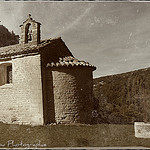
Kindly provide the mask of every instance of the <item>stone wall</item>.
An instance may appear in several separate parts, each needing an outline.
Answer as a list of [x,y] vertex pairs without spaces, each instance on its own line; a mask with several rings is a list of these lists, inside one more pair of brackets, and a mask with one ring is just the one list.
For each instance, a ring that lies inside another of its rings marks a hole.
[[[57,123],[90,123],[91,121],[91,117],[93,106],[92,90],[93,86],[92,70],[85,67],[61,67],[63,68],[54,69],[52,70],[53,84],[54,101],[55,111],[55,119]],[[49,69],[49,74],[51,73],[51,69]]]
[[[20,44],[24,44],[29,42],[30,43],[33,45],[36,45],[40,43],[40,23],[36,22],[29,17],[20,27],[21,27],[20,42]],[[29,27],[31,27],[32,32],[30,33],[31,35],[31,41],[28,41],[28,35],[30,31],[29,32]]]
[[[80,66],[76,67],[62,67],[56,68],[46,67],[47,60],[44,54],[38,55],[30,56],[19,58],[12,59],[12,79],[13,79],[11,84],[1,84],[0,89],[0,121],[8,123],[18,123],[40,125],[44,124],[57,123],[67,123],[65,124],[74,123],[84,123],[88,124],[91,123],[92,112],[93,108],[93,85],[92,68]],[[1,76],[0,79],[1,82]]]
[[0,87],[0,121],[10,123],[21,123],[28,124],[32,122],[32,124],[43,124],[43,112],[42,95],[41,74],[41,72],[40,55],[36,55],[34,56],[30,56],[21,58],[13,59],[12,62],[12,73],[13,83],[11,84],[5,84],[1,86]]

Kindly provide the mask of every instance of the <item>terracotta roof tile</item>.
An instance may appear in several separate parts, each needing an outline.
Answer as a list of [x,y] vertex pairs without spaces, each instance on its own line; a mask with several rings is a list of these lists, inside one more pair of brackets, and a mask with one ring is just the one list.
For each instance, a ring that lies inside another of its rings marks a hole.
[[[32,45],[29,43],[22,45],[24,44],[19,44],[3,47],[0,48],[0,62],[2,59],[2,61],[6,59],[10,59],[15,57],[26,56],[33,54],[37,54],[43,51],[44,47],[48,46],[48,47],[48,51],[46,52],[46,56],[48,56],[47,61],[47,67],[54,67],[71,66],[76,66],[89,67],[93,69],[94,71],[96,68],[96,67],[87,62],[79,60],[74,57],[73,56],[67,47],[65,47],[65,45],[61,39],[60,37],[55,39],[50,39],[41,41],[41,43],[37,45]],[[63,48],[61,47],[61,43],[62,45],[64,44]],[[51,47],[49,47],[50,45],[54,45]],[[59,45],[60,47],[60,48],[58,47]],[[52,44],[53,43],[55,44]]]
[[47,64],[47,67],[57,67],[68,66],[66,67],[71,66],[73,67],[74,66],[81,66],[90,67],[94,69],[95,71],[96,67],[95,66],[90,64],[90,63],[83,61],[81,61],[77,59],[76,58],[71,56],[66,56],[68,57],[61,58],[60,57],[58,62],[52,62]]
[[12,58],[11,57],[13,56],[26,54],[30,54],[39,52],[42,47],[44,47],[54,41],[59,39],[61,38],[56,38],[58,39],[50,39],[41,41],[41,43],[37,45],[32,45],[29,43],[22,45],[24,44],[18,44],[9,46],[1,47],[0,50],[0,59]]

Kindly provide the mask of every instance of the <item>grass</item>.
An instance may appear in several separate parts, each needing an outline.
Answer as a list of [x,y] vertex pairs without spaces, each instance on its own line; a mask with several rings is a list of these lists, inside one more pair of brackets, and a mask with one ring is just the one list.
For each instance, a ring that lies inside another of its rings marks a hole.
[[[0,123],[0,148],[10,148],[27,147],[31,147],[35,148],[37,146],[38,148],[42,148],[65,147],[118,147],[139,146],[150,147],[150,139],[145,139],[135,138],[134,133],[134,129],[133,125],[124,125],[110,124],[88,125],[53,125],[37,126],[31,127],[33,126],[24,125],[6,124]],[[9,140],[14,140],[12,141]],[[22,140],[22,145],[21,143]],[[40,145],[39,143],[40,140]],[[36,145],[33,144],[38,144]]]

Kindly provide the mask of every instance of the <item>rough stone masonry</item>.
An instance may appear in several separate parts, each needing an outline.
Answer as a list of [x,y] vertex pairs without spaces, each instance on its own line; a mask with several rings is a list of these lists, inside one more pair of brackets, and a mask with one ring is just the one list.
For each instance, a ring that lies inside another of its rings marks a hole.
[[75,123],[90,124],[91,122],[92,112],[94,103],[93,100],[93,77],[92,72],[97,68],[87,62],[76,59],[69,50],[61,38],[42,40],[40,38],[40,26],[41,24],[32,19],[30,14],[27,19],[21,26],[21,33],[20,40],[19,44],[4,47],[0,48],[0,121],[7,123],[26,124],[39,125],[55,123],[58,124],[77,124]]

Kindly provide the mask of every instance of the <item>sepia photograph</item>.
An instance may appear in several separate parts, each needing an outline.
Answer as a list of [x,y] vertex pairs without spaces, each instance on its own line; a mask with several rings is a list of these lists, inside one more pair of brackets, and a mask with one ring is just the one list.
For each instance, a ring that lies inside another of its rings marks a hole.
[[0,149],[38,149],[88,149],[92,150],[109,149],[146,149],[150,148],[150,2],[87,2],[54,2],[41,1],[19,2],[15,1],[11,2],[1,2],[0,3]]

